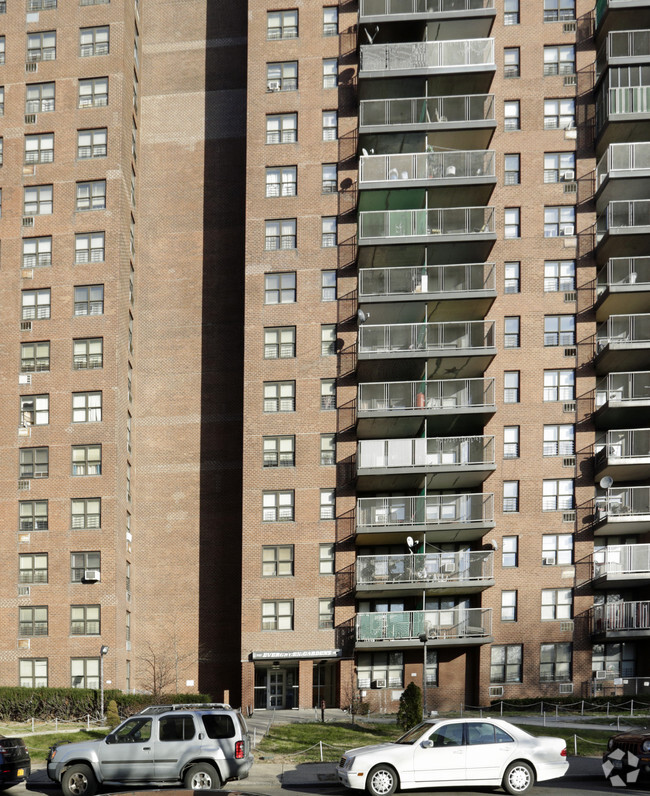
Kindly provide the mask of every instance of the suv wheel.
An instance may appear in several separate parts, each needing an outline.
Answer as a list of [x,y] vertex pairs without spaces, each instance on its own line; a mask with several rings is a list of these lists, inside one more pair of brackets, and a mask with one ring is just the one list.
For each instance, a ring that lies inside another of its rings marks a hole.
[[219,775],[216,770],[212,765],[205,763],[199,763],[191,766],[184,775],[184,785],[186,789],[197,790],[218,790],[221,786],[221,781]]
[[78,764],[72,766],[65,771],[61,780],[61,786],[64,796],[93,796],[97,791],[97,780],[91,767],[84,764]]

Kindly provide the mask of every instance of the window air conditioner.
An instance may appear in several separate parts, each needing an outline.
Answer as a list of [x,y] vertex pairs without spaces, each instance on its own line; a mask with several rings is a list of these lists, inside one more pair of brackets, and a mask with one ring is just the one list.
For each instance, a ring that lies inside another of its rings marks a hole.
[[269,80],[271,81],[267,81],[267,90],[270,91],[279,91],[281,87],[280,81],[274,80]]
[[455,570],[455,566],[453,562],[443,562],[441,567],[441,571],[445,573],[453,573]]
[[33,227],[34,225],[34,217],[32,216],[26,216],[22,217],[22,226],[25,227]]
[[504,686],[489,686],[489,697],[502,697],[504,693]]
[[84,575],[83,580],[86,582],[100,582],[100,571],[96,570],[84,570]]
[[575,180],[575,170],[562,170],[560,173],[560,181],[570,182]]
[[569,694],[573,693],[573,683],[561,683],[559,687],[559,693],[562,694]]
[[556,565],[555,564],[555,557],[543,556],[542,560],[542,564],[548,566]]
[[382,679],[378,680],[376,680],[372,681],[372,688],[376,688],[377,689],[382,688],[386,688],[386,680]]
[[21,597],[26,597],[30,596],[30,586],[18,586],[18,596]]
[[30,321],[22,321],[20,324],[20,331],[28,332],[32,331],[32,322]]
[[607,679],[607,674],[608,674],[606,670],[597,670],[595,674],[595,679],[598,680],[603,680]]
[[31,374],[20,374],[19,377],[19,384],[30,385],[32,384]]
[[560,225],[560,236],[572,236],[575,234],[575,230],[574,225],[570,224],[566,225]]

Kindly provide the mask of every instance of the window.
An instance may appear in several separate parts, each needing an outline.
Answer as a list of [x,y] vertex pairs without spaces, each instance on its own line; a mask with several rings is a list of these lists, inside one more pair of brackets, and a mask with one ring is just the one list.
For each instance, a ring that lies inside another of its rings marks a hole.
[[544,183],[556,183],[560,181],[573,181],[575,178],[575,152],[558,152],[554,153],[544,153]]
[[335,270],[326,270],[321,272],[321,301],[335,301],[337,297],[337,292],[336,285],[337,279]]
[[0,135],[0,166],[4,165],[3,164],[3,143],[4,139]]
[[23,606],[19,608],[19,635],[23,637],[44,636],[48,635],[48,610],[47,606]]
[[40,688],[48,688],[48,659],[21,659],[19,662],[19,687]]
[[322,164],[322,193],[332,193],[337,192],[337,164]]
[[267,115],[266,120],[266,144],[295,143],[297,140],[297,113],[288,113],[290,114],[272,115]]
[[543,589],[541,593],[541,618],[543,621],[554,620],[564,620],[572,618],[572,589]]
[[4,116],[4,86],[0,86],[0,116]]
[[295,411],[295,381],[288,381],[284,382],[265,382],[263,386],[263,412],[291,412]]
[[294,520],[294,494],[293,490],[283,491],[263,492],[263,522],[286,522]]
[[320,489],[320,520],[329,520],[335,518],[335,489]]
[[295,464],[295,436],[263,437],[263,467],[273,467],[286,466],[293,467]]
[[519,446],[520,430],[519,426],[508,426],[504,428],[504,458],[519,458]]
[[321,325],[321,356],[331,356],[336,355],[336,343],[337,339],[336,324]]
[[86,57],[104,55],[109,54],[109,26],[85,28],[80,29],[79,50],[80,57]]
[[323,36],[334,36],[338,35],[338,7],[325,7],[323,10]]
[[20,401],[20,426],[45,425],[49,424],[49,395],[31,395],[27,396],[21,396]]
[[281,219],[279,220],[270,220],[265,223],[265,247],[266,251],[283,249],[284,250],[296,248],[296,219]]
[[570,534],[544,534],[542,537],[542,563],[545,566],[562,565],[571,565],[573,562],[573,536]]
[[55,82],[50,83],[34,84],[28,84],[26,87],[26,95],[25,114],[32,114],[55,111]]
[[296,166],[285,166],[287,167],[266,168],[266,197],[271,198],[284,196],[295,196],[297,192],[296,175]]
[[544,129],[563,129],[575,127],[575,100],[571,98],[557,99],[544,100]]
[[571,236],[575,235],[575,206],[561,206],[557,207],[544,207],[544,237]]
[[20,369],[22,373],[50,371],[50,341],[33,343],[21,343],[21,365]]
[[77,137],[77,158],[84,159],[104,157],[107,155],[107,128],[99,128],[91,130],[79,130]]
[[544,46],[544,66],[543,70],[544,76],[571,74],[575,74],[575,49],[574,45],[566,45],[562,46]]
[[267,63],[267,91],[295,91],[298,87],[298,61],[292,61],[290,62]]
[[321,403],[321,410],[336,410],[336,379],[321,379],[320,385]]
[[80,211],[97,210],[106,208],[106,180],[97,180],[88,182],[79,182],[76,186],[76,210]]
[[262,630],[293,630],[293,600],[266,600],[262,602]]
[[26,58],[27,62],[50,61],[56,59],[56,31],[45,31],[27,34],[27,54]]
[[335,443],[336,435],[334,434],[320,434],[320,464],[323,465],[330,466],[335,464],[335,449],[336,441]]
[[543,492],[542,511],[562,511],[574,509],[574,488],[573,479],[558,479],[556,480],[543,480]]
[[289,272],[285,273],[265,274],[265,304],[277,304],[294,303],[296,300],[296,276],[295,272]]
[[512,622],[517,621],[517,590],[507,590],[501,592],[501,621],[505,621]]
[[318,629],[332,629],[334,626],[334,601],[330,598],[319,598],[319,616]]
[[520,293],[520,262],[516,261],[504,262],[504,293]]
[[99,107],[108,105],[108,77],[100,77],[89,79],[79,79],[79,95],[78,104],[79,108]]
[[262,577],[271,577],[292,576],[294,573],[294,545],[264,546],[262,549]]
[[516,78],[520,76],[520,48],[517,47],[513,48],[504,48],[504,78]]
[[53,208],[53,185],[40,185],[38,186],[24,187],[24,199],[23,214],[26,216],[47,215],[52,214]]
[[338,123],[336,111],[323,111],[322,116],[322,138],[324,141],[337,140],[337,129]]
[[70,634],[73,636],[86,635],[100,635],[100,605],[81,605],[79,606],[71,606],[70,611]]
[[282,11],[271,11],[267,12],[267,39],[281,39],[296,38],[298,35],[298,10],[284,10]]
[[[392,652],[359,652],[357,656],[357,688],[362,689],[370,688],[373,683],[382,687],[402,688],[404,667],[403,658],[403,652],[398,651]],[[427,684],[437,684],[437,679],[433,682],[429,682],[429,658],[427,658]],[[431,669],[437,673],[437,658]],[[435,652],[437,651],[428,649],[427,652]]]
[[48,558],[47,554],[21,554],[19,557],[19,583],[24,584],[43,584],[48,582]]
[[100,444],[90,445],[72,446],[72,476],[90,476],[101,475],[101,471],[102,449]]
[[544,316],[544,346],[571,346],[575,344],[575,316],[571,315],[562,315],[558,316]]
[[520,225],[520,208],[516,207],[517,208],[505,208],[505,215],[504,238],[509,239],[520,238],[521,234]]
[[518,403],[520,399],[520,375],[519,371],[506,371],[504,374],[504,403]]
[[105,232],[94,232],[92,233],[84,233],[75,235],[75,264],[103,262],[105,258]]
[[574,427],[571,423],[561,425],[545,425],[543,431],[543,456],[572,456],[575,452]]
[[54,146],[54,135],[50,133],[31,135],[25,135],[24,163],[28,164],[45,163],[53,162]]
[[323,73],[323,88],[325,89],[338,87],[338,59],[334,58],[332,59],[323,59],[322,71]]
[[544,22],[575,20],[575,0],[544,0]]
[[570,291],[575,290],[575,261],[571,260],[565,261],[545,261],[544,266],[544,292]]
[[337,243],[337,220],[335,216],[330,217],[322,217],[321,222],[322,220],[321,245],[323,247],[335,247]]
[[514,131],[520,129],[520,100],[512,100],[510,101],[505,101],[504,106],[504,127],[505,131]]
[[520,316],[509,316],[504,318],[504,347],[509,348],[516,348],[520,347]]
[[518,536],[504,536],[502,539],[502,567],[518,567]]
[[621,643],[592,644],[592,671],[606,671],[611,678],[622,677],[635,677],[636,649],[634,642],[619,642]]
[[323,575],[334,574],[334,544],[319,544],[319,574]]
[[[130,649],[131,635],[131,613],[127,611],[125,615],[125,638],[127,645],[127,649]],[[184,740],[184,732],[191,733],[193,738],[194,730],[194,726],[191,717],[187,717],[182,719],[184,726],[179,740]],[[175,718],[161,720],[159,726],[164,726],[163,722],[170,726],[177,727],[176,720]]]
[[104,308],[104,285],[83,285],[74,287],[74,316],[91,315],[99,315],[103,314]]
[[544,377],[543,400],[547,402],[566,401],[572,401],[575,397],[575,375],[573,370],[561,370],[551,371],[544,371]]
[[523,649],[522,645],[517,644],[513,645],[492,645],[491,652],[490,683],[518,683],[522,682],[522,669]]
[[504,25],[514,25],[519,24],[520,19],[519,16],[519,0],[504,0]]
[[49,447],[41,447],[39,448],[22,448],[19,452],[19,479],[44,478],[49,476]]
[[101,498],[86,498],[84,499],[71,499],[71,529],[99,529],[101,526]]
[[91,338],[89,339],[78,339],[73,341],[73,368],[78,369],[103,368],[103,338]]
[[100,662],[99,658],[71,658],[71,687],[76,688],[94,689],[97,690],[100,686],[99,678]]
[[[289,358],[294,358],[296,354],[296,331],[295,327],[273,327],[264,329],[264,359]],[[266,302],[269,303],[278,303],[276,302]]]
[[504,185],[514,185],[520,183],[520,154],[505,154],[504,175]]
[[85,393],[73,393],[72,398],[72,422],[100,422],[102,419],[102,392],[87,392]]
[[503,486],[503,513],[518,512],[519,510],[519,481],[504,481]]

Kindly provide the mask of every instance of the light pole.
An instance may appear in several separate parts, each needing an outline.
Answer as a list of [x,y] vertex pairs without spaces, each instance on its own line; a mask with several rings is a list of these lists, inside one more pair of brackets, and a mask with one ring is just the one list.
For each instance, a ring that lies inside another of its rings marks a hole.
[[100,649],[100,718],[103,723],[104,717],[104,656],[109,652],[109,647],[103,644]]
[[423,644],[424,653],[423,654],[423,718],[427,718],[428,713],[427,706],[427,674],[426,670],[427,666],[427,646],[428,636],[426,632],[419,635],[419,639]]

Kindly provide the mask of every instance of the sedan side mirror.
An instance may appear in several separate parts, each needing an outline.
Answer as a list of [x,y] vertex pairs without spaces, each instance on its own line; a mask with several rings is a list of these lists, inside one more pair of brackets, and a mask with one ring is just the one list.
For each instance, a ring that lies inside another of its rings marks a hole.
[[423,748],[433,748],[434,744],[432,740],[428,739],[427,739],[421,742],[422,749]]

